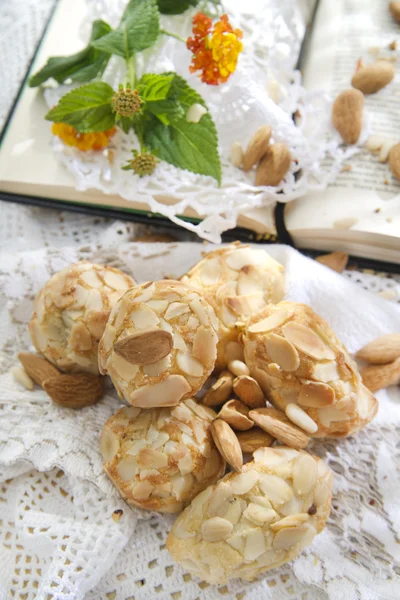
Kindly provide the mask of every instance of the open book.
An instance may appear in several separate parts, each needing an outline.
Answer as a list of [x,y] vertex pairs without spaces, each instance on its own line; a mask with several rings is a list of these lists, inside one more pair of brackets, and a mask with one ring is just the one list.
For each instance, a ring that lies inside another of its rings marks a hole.
[[[393,178],[387,164],[380,163],[377,156],[363,149],[349,160],[350,169],[340,174],[335,182],[326,191],[311,193],[286,205],[284,213],[285,226],[298,247],[324,251],[341,250],[358,256],[400,264],[400,183]],[[52,150],[50,128],[43,118],[45,109],[43,99],[37,91],[25,86],[5,134],[0,154],[0,197],[18,201],[32,201],[36,198],[44,198],[43,204],[56,200],[61,206],[101,209],[116,217],[116,210],[134,214],[134,219],[147,218],[150,212],[147,204],[128,201],[116,195],[106,195],[96,190],[81,191],[76,188],[74,178],[58,161]],[[307,88],[324,88],[333,94],[349,87],[357,59],[368,54],[368,48],[374,46],[385,47],[398,36],[399,27],[392,19],[385,3],[374,0],[320,0],[308,50],[301,64]],[[48,56],[68,54],[80,46],[76,24],[85,18],[85,5],[84,0],[61,0],[33,64],[32,73],[44,64]],[[372,118],[372,132],[392,135],[397,131],[400,140],[400,115],[398,108],[400,89],[400,73],[386,89],[365,98],[365,105]],[[238,224],[259,234],[277,234],[273,207],[250,210],[240,217]],[[305,25],[310,19],[316,0],[297,0]],[[193,210],[183,215],[195,221],[198,217]]]

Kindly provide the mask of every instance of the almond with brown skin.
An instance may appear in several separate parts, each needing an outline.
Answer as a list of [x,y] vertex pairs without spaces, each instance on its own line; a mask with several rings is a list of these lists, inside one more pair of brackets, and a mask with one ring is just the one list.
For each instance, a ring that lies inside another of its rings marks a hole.
[[334,252],[316,257],[316,261],[337,272],[342,273],[346,267],[349,259],[349,255],[342,252]]
[[140,330],[121,339],[114,346],[114,351],[128,362],[133,364],[142,365],[151,365],[161,360],[170,353],[173,346],[173,337],[169,332],[156,328],[152,329]]
[[31,353],[20,352],[18,357],[25,370],[34,382],[40,386],[41,386],[46,379],[57,377],[61,375],[57,368],[44,358]]
[[265,408],[262,408],[249,411],[249,416],[254,422],[257,425],[282,443],[290,447],[298,449],[304,448],[308,445],[309,439],[307,435],[297,427],[292,425],[284,413],[275,409]]
[[49,378],[43,382],[42,386],[54,403],[64,407],[77,409],[92,405],[99,401],[103,395],[103,382],[102,378],[94,375],[79,373],[81,374],[62,374],[56,377]]
[[237,433],[237,437],[241,448],[243,453],[253,453],[258,449],[262,447],[270,447],[275,440],[269,433],[258,427],[254,427],[247,431],[241,431]]
[[210,430],[215,444],[220,453],[227,463],[231,466],[233,470],[238,472],[241,471],[243,464],[243,457],[241,448],[237,436],[229,425],[224,421],[220,419],[216,419],[210,426]]
[[241,402],[237,400],[232,399],[225,403],[218,414],[218,418],[223,420],[229,424],[233,429],[243,431],[248,430],[252,428],[254,424],[252,420],[248,418],[249,409],[246,405]]
[[341,92],[337,97],[333,105],[332,114],[332,119],[333,125],[340,135],[346,144],[355,144],[358,140],[361,134],[363,114],[364,98],[363,93],[353,88]]
[[271,126],[266,125],[259,128],[251,139],[247,148],[243,156],[242,167],[245,172],[249,171],[255,165],[256,165],[263,156],[267,150],[272,133]]
[[227,401],[232,392],[233,380],[233,374],[229,371],[223,371],[217,380],[205,394],[202,399],[203,404],[207,406],[212,407],[219,406]]
[[396,385],[400,383],[400,357],[393,362],[383,365],[371,365],[359,370],[364,384],[371,392],[375,392],[381,389],[388,387],[392,385]]
[[396,179],[400,180],[400,143],[392,147],[389,154],[389,164],[391,171],[393,175]]
[[391,1],[389,5],[389,9],[395,21],[397,21],[400,25],[400,2],[398,1]]
[[381,60],[368,65],[360,67],[354,75],[352,79],[352,86],[365,94],[372,94],[377,92],[390,83],[394,77],[395,73],[395,68],[389,61]]
[[356,358],[371,364],[386,364],[394,361],[400,357],[400,333],[388,334],[380,337],[372,341],[363,347],[355,354]]
[[253,409],[263,407],[267,404],[263,393],[259,385],[255,379],[247,375],[243,375],[236,378],[233,383],[233,390],[236,395],[244,404]]
[[255,182],[255,186],[277,186],[282,180],[284,178],[290,167],[292,158],[289,150],[285,144],[281,143],[277,143],[268,147],[266,152],[261,159],[257,168]]

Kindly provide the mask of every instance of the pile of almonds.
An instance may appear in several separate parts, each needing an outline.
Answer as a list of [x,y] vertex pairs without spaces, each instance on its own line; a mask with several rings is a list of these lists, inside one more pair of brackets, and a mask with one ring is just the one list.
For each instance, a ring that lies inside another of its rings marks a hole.
[[241,168],[246,172],[251,171],[256,166],[255,186],[277,186],[283,180],[289,169],[292,161],[291,153],[285,143],[277,143],[271,144],[272,128],[268,125],[264,125],[257,130],[251,139],[244,153],[239,142],[233,142],[231,150],[231,161],[234,166]]

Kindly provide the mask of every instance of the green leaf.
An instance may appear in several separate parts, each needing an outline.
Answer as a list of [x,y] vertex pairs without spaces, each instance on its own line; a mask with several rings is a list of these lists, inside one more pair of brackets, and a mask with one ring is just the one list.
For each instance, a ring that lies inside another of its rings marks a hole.
[[59,84],[70,78],[74,82],[84,82],[89,81],[102,74],[110,58],[110,54],[97,50],[91,46],[91,42],[99,39],[107,34],[111,31],[111,27],[105,22],[101,20],[93,21],[91,36],[89,44],[81,51],[73,55],[62,57],[53,57],[49,58],[45,66],[32,76],[29,80],[29,87],[36,87],[40,85],[50,78],[54,78]]
[[126,8],[120,24],[116,29],[93,43],[94,47],[105,52],[116,54],[127,60],[137,53],[153,45],[157,39],[159,34],[159,13],[156,0],[131,0]]
[[157,0],[158,5],[160,13],[165,14],[180,14],[187,10],[188,8],[196,6],[199,2],[199,0]]
[[185,116],[185,112],[183,108],[178,99],[170,98],[166,98],[168,99],[152,102],[148,102],[145,107],[145,110],[150,112],[154,115],[162,122],[168,125],[175,120],[179,119]]
[[[186,112],[192,104],[199,103],[206,106],[205,102],[197,92],[191,88],[183,78],[175,75],[171,88],[176,96],[175,102],[181,109],[179,116],[167,115],[169,123],[161,122],[160,115],[154,116],[147,113],[143,136],[146,147],[161,159],[183,169],[187,169],[192,172],[213,177],[220,183],[221,179],[221,166],[218,151],[218,138],[215,125],[210,114],[205,114],[198,123],[189,123],[186,119]],[[147,110],[151,102],[146,105]]]
[[174,74],[144,74],[138,84],[138,90],[142,99],[148,102],[153,101],[165,100],[170,92],[171,85],[174,80]]
[[103,82],[95,82],[75,89],[71,91],[62,97],[56,107],[50,110],[45,117],[49,121],[66,123],[73,126],[80,132],[85,133],[108,130],[115,125],[115,116],[113,112],[111,102],[114,92],[112,88],[107,84]]

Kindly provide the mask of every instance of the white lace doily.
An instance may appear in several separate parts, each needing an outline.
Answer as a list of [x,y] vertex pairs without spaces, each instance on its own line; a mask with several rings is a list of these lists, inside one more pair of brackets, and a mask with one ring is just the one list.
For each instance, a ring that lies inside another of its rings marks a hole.
[[[181,276],[200,256],[203,246],[199,244],[122,244],[104,249],[94,246],[43,249],[2,255],[0,270],[0,352],[0,539],[0,599],[117,600],[206,600],[218,598],[287,600],[394,599],[400,595],[400,584],[397,578],[400,550],[397,537],[400,520],[396,474],[400,461],[397,430],[400,423],[399,394],[395,388],[379,392],[380,410],[373,424],[352,438],[328,442],[314,441],[309,449],[327,460],[336,475],[332,513],[327,528],[296,561],[267,573],[265,578],[251,584],[235,580],[225,587],[210,586],[185,573],[173,563],[165,547],[165,540],[172,518],[142,512],[125,506],[104,474],[98,446],[99,435],[105,421],[121,404],[111,389],[99,404],[77,412],[52,405],[42,390],[26,391],[15,382],[9,372],[18,351],[31,348],[26,325],[32,309],[34,295],[51,274],[73,261],[84,258],[116,265],[133,274],[138,281],[166,276]],[[329,322],[352,351],[377,335],[400,330],[400,310],[395,304],[363,291],[341,276],[283,246],[269,246],[268,251],[286,266],[286,298],[310,303]],[[123,516],[117,524],[111,517],[115,509],[123,509]]]
[[[251,208],[273,205],[278,200],[285,202],[295,199],[312,189],[324,189],[336,176],[345,160],[355,152],[354,148],[343,150],[339,147],[341,140],[330,124],[331,100],[326,93],[307,93],[301,85],[301,74],[294,70],[305,29],[295,0],[232,0],[224,5],[235,27],[243,29],[244,52],[240,55],[237,70],[227,83],[219,86],[208,86],[188,72],[191,56],[182,43],[162,35],[154,50],[138,55],[137,73],[175,71],[186,79],[204,97],[217,127],[223,175],[221,187],[211,178],[178,169],[163,161],[158,164],[156,176],[139,177],[132,172],[120,169],[131,159],[131,150],[139,146],[134,132],[125,135],[120,129],[112,141],[113,165],[109,161],[105,152],[84,152],[65,146],[58,138],[54,140],[54,150],[67,169],[73,174],[78,190],[98,189],[107,194],[117,194],[130,201],[147,203],[153,212],[157,212],[206,239],[218,244],[222,232],[235,226],[239,214]],[[285,178],[277,187],[254,187],[254,173],[245,173],[230,163],[230,149],[233,141],[238,141],[245,147],[256,130],[266,123],[272,126],[274,141],[286,143],[295,159]],[[83,37],[87,40],[89,23],[95,18],[103,18],[113,24],[117,23],[126,1],[88,0],[89,15],[82,28]],[[190,34],[194,8],[179,16],[162,18],[162,27],[186,37]],[[112,57],[103,77],[115,90],[126,74],[122,59]],[[54,106],[62,95],[74,86],[63,86],[47,89],[45,95],[48,106]],[[194,209],[204,221],[195,225],[178,218],[188,208]],[[268,87],[272,81],[277,88],[275,101],[268,96]],[[293,123],[292,115],[299,109],[303,118],[297,126]],[[366,141],[367,124],[359,143]],[[301,177],[295,176],[301,170]]]

